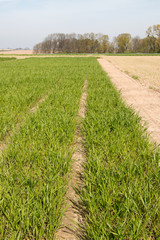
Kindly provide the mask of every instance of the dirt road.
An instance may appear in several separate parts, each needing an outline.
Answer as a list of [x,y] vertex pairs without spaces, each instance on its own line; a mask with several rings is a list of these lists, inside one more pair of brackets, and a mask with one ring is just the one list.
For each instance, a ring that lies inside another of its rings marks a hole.
[[123,98],[125,99],[128,105],[133,107],[139,114],[142,118],[142,121],[146,121],[148,130],[153,140],[160,144],[160,93],[151,89],[149,89],[140,83],[123,72],[122,72],[111,63],[104,57],[105,58],[99,59],[98,60],[98,61],[104,70],[110,76],[111,80],[118,90],[120,90]]

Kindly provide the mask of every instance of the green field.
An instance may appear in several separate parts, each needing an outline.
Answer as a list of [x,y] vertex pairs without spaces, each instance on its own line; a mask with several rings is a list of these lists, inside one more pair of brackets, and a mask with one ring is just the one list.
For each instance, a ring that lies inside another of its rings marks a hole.
[[[118,239],[160,239],[160,172],[158,165],[160,160],[158,150],[155,146],[151,144],[144,128],[140,123],[140,119],[133,110],[126,107],[119,94],[115,89],[95,58],[68,58],[32,58],[21,60],[0,62],[0,106],[0,139],[1,143],[10,135],[10,140],[0,156],[0,239],[55,239],[55,233],[60,226],[62,217],[64,213],[64,198],[71,169],[73,145],[80,99],[82,94],[84,81],[88,80],[88,93],[86,117],[82,123],[83,127],[82,132],[84,139],[84,145],[86,153],[86,161],[84,165],[83,184],[78,190],[81,201],[79,208],[84,217],[84,223],[81,239]],[[35,112],[30,111],[39,101],[39,107]],[[46,100],[40,103],[40,99]]]
[[[87,60],[67,59],[27,59],[1,65],[1,74],[4,78],[2,83],[4,91],[3,100],[5,113],[1,112],[1,116],[4,126],[9,130],[16,124],[17,120],[16,116],[23,118],[23,122],[18,133],[13,135],[12,140],[0,161],[0,178],[1,182],[0,187],[0,239],[52,239],[57,228],[63,211],[62,206],[62,200],[65,193],[65,188],[73,150],[70,147],[73,141],[76,124],[76,117],[78,113],[79,102],[86,74],[87,64]],[[38,99],[47,94],[48,98],[39,106],[39,110],[31,114],[26,112]],[[4,136],[3,127],[1,127],[1,136]],[[11,72],[6,70],[11,68]]]
[[87,157],[87,162],[85,166],[84,177],[85,188],[83,187],[80,194],[82,201],[82,210],[85,214],[85,222],[86,224],[84,232],[85,239],[160,239],[160,180],[159,157],[158,151],[154,147],[149,141],[149,139],[145,133],[145,128],[141,126],[140,118],[134,114],[134,110],[127,108],[124,102],[121,100],[120,95],[115,89],[106,75],[96,63],[88,69],[88,90],[87,113],[86,118],[83,125],[84,127],[83,133],[85,138],[85,145]]
[[13,57],[0,57],[0,62],[4,61],[15,60],[17,59]]

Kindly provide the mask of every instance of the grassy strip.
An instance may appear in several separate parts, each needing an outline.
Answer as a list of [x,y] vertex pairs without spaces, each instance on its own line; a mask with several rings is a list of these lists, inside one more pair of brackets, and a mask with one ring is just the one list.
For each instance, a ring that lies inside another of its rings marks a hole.
[[[14,136],[12,143],[8,148],[0,162],[0,239],[53,239],[55,232],[59,225],[60,220],[63,213],[62,209],[63,197],[66,190],[66,186],[72,153],[70,146],[73,141],[74,134],[76,126],[76,117],[78,113],[79,102],[81,95],[86,73],[86,67],[88,59],[70,59],[65,60],[61,59],[58,60],[58,65],[52,63],[53,67],[61,73],[61,77],[57,83],[52,82],[54,86],[51,93],[45,102],[41,103],[40,108],[34,113],[28,116],[22,126],[18,134]],[[45,63],[49,65],[49,60]]]
[[160,239],[160,180],[159,155],[152,144],[150,144],[144,128],[140,125],[140,118],[136,115],[132,109],[127,108],[120,98],[120,94],[114,88],[109,79],[98,64],[94,59],[88,70],[88,89],[87,112],[85,120],[83,125],[84,129],[85,145],[87,157],[87,162],[85,166],[84,179],[84,183],[85,187],[80,191],[80,195],[83,205],[83,211],[85,214],[85,222],[84,239],[146,239]]

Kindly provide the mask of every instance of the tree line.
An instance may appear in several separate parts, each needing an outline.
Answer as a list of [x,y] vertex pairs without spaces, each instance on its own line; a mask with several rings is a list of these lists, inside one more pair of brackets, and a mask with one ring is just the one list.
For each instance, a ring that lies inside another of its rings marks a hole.
[[146,38],[140,38],[139,36],[133,37],[128,33],[123,33],[114,38],[110,43],[108,35],[104,35],[100,33],[97,34],[93,33],[78,34],[74,33],[70,34],[58,33],[49,34],[43,41],[35,45],[33,49],[35,54],[41,54],[64,53],[160,53],[160,23],[149,27],[146,32]]

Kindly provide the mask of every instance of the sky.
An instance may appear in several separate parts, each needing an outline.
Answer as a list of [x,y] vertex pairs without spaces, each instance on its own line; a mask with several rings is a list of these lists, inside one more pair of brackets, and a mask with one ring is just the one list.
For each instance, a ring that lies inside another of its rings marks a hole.
[[160,24],[160,0],[0,0],[0,48],[33,48],[34,45],[44,40],[47,35],[53,33],[80,33],[80,34],[93,32],[96,33],[108,34],[111,40],[120,33],[130,33],[134,37],[136,36],[145,37],[146,31],[148,27],[156,24]]

